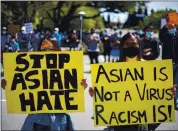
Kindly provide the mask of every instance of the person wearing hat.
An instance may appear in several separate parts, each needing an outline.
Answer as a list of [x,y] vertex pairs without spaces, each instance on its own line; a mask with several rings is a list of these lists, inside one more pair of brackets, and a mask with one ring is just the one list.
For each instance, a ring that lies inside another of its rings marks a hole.
[[10,41],[11,37],[12,36],[8,34],[7,29],[6,27],[3,27],[1,33],[1,51],[4,52],[5,51],[5,47]]
[[153,38],[153,27],[151,26],[146,26],[143,31],[144,32],[144,36],[141,40],[141,55],[142,59],[147,60],[154,60],[158,58],[160,51],[159,47],[160,43],[160,41],[155,38]]
[[27,33],[26,35],[26,30],[24,25],[21,29],[21,30],[18,34],[18,40],[20,47],[20,49],[22,49],[26,51],[28,51],[28,44],[29,42]]
[[62,35],[63,34],[59,33],[59,28],[55,27],[57,28],[54,28],[52,36],[54,36],[56,38],[59,45],[60,47],[62,43]]

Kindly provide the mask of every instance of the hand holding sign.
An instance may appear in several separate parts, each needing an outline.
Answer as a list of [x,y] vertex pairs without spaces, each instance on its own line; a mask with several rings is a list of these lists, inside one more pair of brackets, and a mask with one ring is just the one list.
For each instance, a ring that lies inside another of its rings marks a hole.
[[91,86],[89,89],[89,94],[92,98],[93,97],[95,93],[93,88]]
[[[7,107],[8,113],[23,113],[28,114],[33,113],[31,114],[40,113],[56,113],[79,112],[84,112],[84,89],[88,86],[85,79],[83,79],[83,53],[79,51],[76,52],[40,52],[18,53],[13,54],[11,53],[7,53],[4,55],[5,59],[4,64],[5,64],[4,69],[5,79],[7,80],[8,86],[6,87],[6,91]],[[2,81],[3,88],[5,88],[5,80]],[[11,68],[9,68],[8,64],[11,64]],[[11,57],[11,60],[7,59]],[[77,63],[75,65],[72,63]],[[80,61],[77,60],[80,59]]]
[[4,79],[2,79],[1,82],[1,88],[5,89],[6,85],[7,85],[7,81]]
[[172,85],[174,86],[170,89],[172,89],[172,93],[174,94],[171,94],[175,97],[177,92],[176,87],[178,86],[176,85]]
[[91,65],[92,83],[93,88],[89,87],[89,94],[94,97],[94,111],[95,125],[98,126],[124,125],[139,124],[147,124],[167,122],[175,122],[174,101],[174,97],[176,93],[175,84],[172,88],[168,88],[172,85],[172,65],[171,61],[167,60],[162,61],[133,62],[133,64],[125,63],[121,63],[97,64]]
[[81,86],[83,86],[85,90],[88,86],[88,84],[86,83],[86,79],[82,79],[81,84]]

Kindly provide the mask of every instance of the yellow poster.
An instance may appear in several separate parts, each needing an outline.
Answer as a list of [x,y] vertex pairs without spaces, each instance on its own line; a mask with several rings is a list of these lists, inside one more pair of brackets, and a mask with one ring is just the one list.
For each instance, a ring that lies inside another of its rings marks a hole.
[[7,109],[8,113],[32,114],[39,113],[55,113],[78,112],[84,112],[84,89],[80,83],[84,76],[83,59],[83,53],[80,51],[73,52],[41,52],[19,53],[4,53],[4,74],[7,81],[6,93]]
[[141,124],[152,123],[175,122],[174,99],[172,95],[171,88],[173,85],[173,79],[172,60],[164,60],[160,61],[153,61],[131,62],[133,63],[127,62],[117,63],[95,64],[91,65],[92,81],[92,86],[95,92],[93,97],[94,107],[94,118],[95,126],[123,125]]

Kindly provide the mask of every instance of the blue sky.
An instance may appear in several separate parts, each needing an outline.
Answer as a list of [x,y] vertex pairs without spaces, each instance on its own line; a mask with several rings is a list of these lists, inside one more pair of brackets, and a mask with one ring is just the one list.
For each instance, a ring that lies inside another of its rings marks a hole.
[[147,4],[147,5],[149,13],[151,12],[149,11],[153,8],[156,12],[156,10],[160,10],[168,8],[169,9],[175,9],[178,13],[178,2],[150,2],[148,3]]

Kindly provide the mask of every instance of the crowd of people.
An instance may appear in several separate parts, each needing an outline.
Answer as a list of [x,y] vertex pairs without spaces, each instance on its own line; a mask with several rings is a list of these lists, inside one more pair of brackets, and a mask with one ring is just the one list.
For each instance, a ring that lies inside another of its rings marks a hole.
[[[98,57],[100,52],[99,46],[102,42],[103,48],[103,54],[106,62],[128,62],[146,60],[156,60],[160,54],[160,50],[159,45],[162,45],[162,59],[173,59],[174,84],[178,84],[178,33],[175,24],[167,24],[161,29],[159,34],[159,38],[153,38],[153,26],[146,26],[143,31],[143,36],[136,33],[132,33],[128,32],[122,38],[122,32],[117,33],[117,29],[115,29],[115,33],[110,36],[106,30],[99,34],[94,28],[91,29],[89,34],[86,35],[86,37],[82,38],[87,47],[87,51],[90,59],[91,64],[95,63],[99,63]],[[35,33],[30,33],[26,34],[23,26],[20,32],[15,36],[10,36],[7,32],[6,28],[3,28],[1,38],[1,46],[2,52],[17,52],[25,49],[28,51],[46,51],[51,50],[56,51],[60,51],[62,46],[67,43],[69,43],[70,50],[80,50],[82,46],[80,45],[81,43],[78,33],[74,30],[68,35],[60,33],[58,28],[54,28],[53,33],[50,29],[46,29]],[[21,130],[26,130],[30,129],[35,128],[35,131],[41,130],[46,131],[54,129],[55,130],[73,130],[72,123],[69,115],[65,114],[34,114],[27,117]],[[144,126],[138,125],[133,125],[129,126],[117,126],[107,128],[109,129],[114,129],[114,131],[142,131],[146,130]],[[148,124],[148,130],[155,130],[160,124]],[[58,124],[47,123],[48,120],[52,121],[54,115],[59,121],[54,122]],[[89,95],[92,96],[94,95],[94,90],[90,86],[89,91]],[[87,87],[87,83],[85,79],[80,83],[85,88]],[[178,109],[178,98],[175,98],[175,105],[177,111]],[[173,94],[175,97],[175,86],[173,86]],[[59,123],[63,118],[64,120],[63,124]],[[3,84],[4,89],[6,84]]]

